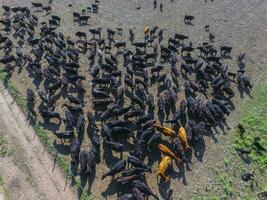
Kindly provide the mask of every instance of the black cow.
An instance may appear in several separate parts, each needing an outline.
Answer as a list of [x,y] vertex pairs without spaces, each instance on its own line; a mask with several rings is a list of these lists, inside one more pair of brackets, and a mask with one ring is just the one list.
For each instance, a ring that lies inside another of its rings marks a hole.
[[189,15],[185,15],[184,19],[184,23],[187,24],[192,24],[192,20],[196,17]]

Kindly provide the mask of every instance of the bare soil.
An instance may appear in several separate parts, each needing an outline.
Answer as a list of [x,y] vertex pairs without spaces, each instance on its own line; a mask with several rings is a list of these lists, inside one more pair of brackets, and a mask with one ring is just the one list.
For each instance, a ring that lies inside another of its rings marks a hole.
[[[63,20],[59,29],[66,35],[74,36],[75,32],[79,30],[88,32],[88,29],[92,27],[102,27],[102,30],[119,27],[123,28],[123,36],[116,36],[116,40],[127,40],[128,28],[133,28],[136,34],[137,41],[141,41],[143,36],[143,30],[146,25],[152,27],[156,25],[165,30],[164,36],[165,40],[168,36],[172,36],[176,33],[187,34],[196,47],[198,43],[208,41],[208,33],[204,31],[204,25],[210,25],[210,31],[216,35],[216,46],[233,46],[232,56],[233,60],[226,60],[223,62],[230,64],[231,71],[237,71],[236,58],[241,51],[246,51],[246,56],[244,60],[247,72],[252,75],[253,82],[256,84],[261,78],[261,73],[266,65],[266,56],[267,50],[265,46],[267,38],[266,37],[267,23],[266,19],[267,2],[263,0],[238,0],[234,1],[226,0],[203,1],[189,0],[174,0],[174,4],[164,0],[163,14],[158,9],[154,10],[152,0],[143,1],[141,0],[101,0],[100,5],[99,14],[93,16],[88,26],[79,26],[73,22],[72,11],[80,11],[93,3],[93,1],[88,1],[54,0],[52,13],[60,16]],[[196,159],[196,155],[193,155],[192,164],[186,168],[181,170],[174,167],[174,171],[171,175],[173,179],[170,184],[158,183],[155,174],[148,174],[147,178],[149,184],[153,190],[163,198],[166,196],[166,192],[168,188],[174,189],[174,193],[175,199],[190,199],[197,187],[207,184],[210,178],[210,170],[216,166],[216,163],[224,157],[224,153],[229,147],[227,143],[227,135],[219,134],[223,131],[217,131],[210,137],[206,137],[203,148],[204,156],[200,159]],[[93,199],[116,199],[117,191],[119,186],[114,184],[110,184],[110,179],[100,180],[103,173],[114,163],[102,159],[96,169],[96,176],[91,189]],[[12,76],[11,80],[16,86],[22,94],[26,94],[26,88],[35,88],[32,80],[28,78],[28,72],[24,69],[19,75],[16,71]],[[91,78],[88,72],[89,67],[86,57],[82,56],[80,74],[87,76],[86,77],[85,87],[88,88],[85,98],[85,107],[84,111],[92,111],[90,94],[91,86],[90,82]],[[228,117],[228,125],[230,128],[235,126],[235,122],[238,118],[240,97],[236,89],[236,95],[233,101],[235,104],[235,111]],[[193,22],[194,26],[188,26],[183,23],[183,18],[187,13],[196,17]],[[3,0],[3,4],[24,5],[30,5],[30,1],[13,0],[11,1]],[[57,145],[54,146],[69,159],[69,143],[65,146]],[[83,149],[87,149],[91,145],[86,133],[82,147]],[[63,110],[59,106],[66,100],[62,98],[57,102],[57,110],[63,114]],[[57,128],[57,123],[52,123],[45,127],[51,130]],[[153,170],[156,170],[157,162],[154,161]],[[39,174],[41,175],[47,171],[40,170]],[[155,88],[150,88],[150,92],[158,90]],[[36,13],[41,19],[42,13]],[[37,98],[37,106],[41,100]],[[50,16],[45,16],[43,20],[47,19]],[[73,199],[66,195],[66,199]],[[184,85],[181,79],[180,85]],[[72,7],[67,6],[72,3]],[[135,9],[140,6],[140,10]],[[114,156],[119,158],[119,154]],[[42,83],[39,88],[42,89]],[[229,131],[225,129],[225,133]],[[51,133],[52,140],[54,138]]]
[[7,144],[8,152],[4,157],[0,157],[0,172],[5,184],[4,186],[8,194],[9,199],[33,199],[48,200],[55,199],[59,200],[64,199],[76,199],[76,194],[72,188],[67,186],[65,188],[65,178],[60,170],[57,166],[54,166],[54,162],[52,157],[48,153],[44,151],[44,147],[35,134],[34,130],[28,124],[24,115],[20,110],[8,92],[3,87],[1,82],[0,105],[1,106],[0,113],[0,126],[1,134],[3,134]]

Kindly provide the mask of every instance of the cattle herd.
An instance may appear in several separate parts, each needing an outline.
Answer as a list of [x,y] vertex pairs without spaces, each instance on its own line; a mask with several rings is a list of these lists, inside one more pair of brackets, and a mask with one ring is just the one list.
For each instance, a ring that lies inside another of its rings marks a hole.
[[[6,72],[6,77],[11,77],[14,71],[27,70],[28,75],[36,84],[36,88],[27,88],[27,103],[30,119],[42,118],[45,124],[52,120],[64,125],[65,129],[52,131],[55,136],[60,139],[62,145],[69,139],[71,148],[71,166],[74,176],[80,175],[82,181],[93,172],[101,160],[109,159],[101,156],[102,151],[118,152],[119,158],[102,176],[102,180],[109,176],[124,187],[117,187],[118,199],[134,199],[141,200],[151,196],[156,199],[160,198],[149,187],[146,177],[154,174],[158,176],[164,181],[171,181],[170,172],[170,167],[174,163],[178,166],[191,163],[188,154],[195,150],[194,145],[203,142],[203,136],[219,126],[226,126],[226,118],[234,108],[231,99],[235,94],[233,87],[238,87],[244,90],[252,88],[250,77],[246,74],[243,59],[246,55],[242,52],[237,59],[237,69],[231,72],[228,65],[222,62],[226,59],[231,58],[232,47],[224,46],[215,49],[215,35],[209,33],[208,42],[200,44],[193,44],[189,37],[183,34],[177,33],[167,38],[166,31],[157,26],[153,27],[143,27],[144,40],[137,41],[134,30],[128,30],[90,27],[88,32],[77,31],[72,39],[57,30],[61,23],[61,17],[52,14],[47,22],[40,22],[40,18],[32,13],[30,7],[16,7],[2,6],[3,14],[1,21],[0,47],[3,54],[0,60],[2,72]],[[159,164],[157,169],[146,163],[147,159],[158,154]],[[77,13],[73,13],[74,21],[86,22],[90,16]],[[86,144],[87,148],[81,148],[85,131],[90,139],[90,143]],[[91,96],[90,108],[86,107],[84,99],[86,94]],[[194,16],[185,16],[184,20],[185,24],[192,23]],[[115,40],[115,35],[127,35],[128,40]],[[84,58],[88,59],[89,66],[85,66],[79,61]],[[165,199],[173,199],[171,189]],[[81,73],[80,68],[88,68],[87,74]],[[33,9],[39,8],[44,9],[42,5],[35,4]],[[122,188],[127,188],[126,194],[121,192]],[[210,32],[206,25],[203,31]]]

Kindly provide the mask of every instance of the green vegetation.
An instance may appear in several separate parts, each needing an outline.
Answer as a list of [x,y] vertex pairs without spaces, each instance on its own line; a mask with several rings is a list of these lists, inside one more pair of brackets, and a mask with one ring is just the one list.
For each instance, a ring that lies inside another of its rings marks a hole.
[[224,173],[218,176],[218,180],[223,190],[224,194],[224,195],[228,196],[232,196],[234,191],[233,186],[228,174]]
[[226,168],[228,166],[230,162],[230,160],[226,158],[224,158],[224,159],[224,164]]
[[0,174],[0,193],[3,195],[4,199],[4,200],[8,199],[8,194],[4,187],[4,180],[2,176]]
[[6,156],[8,152],[7,143],[5,139],[3,134],[0,132],[0,157],[5,157]]
[[[74,177],[70,171],[70,167],[68,163],[62,155],[58,154],[53,144],[49,138],[48,134],[47,130],[46,132],[37,120],[35,127],[34,128],[36,133],[44,145],[47,150],[52,156],[56,157],[59,167],[63,170],[64,174],[70,178]],[[22,110],[24,113],[28,113],[27,104],[25,97],[24,99],[23,97],[12,83],[11,81],[7,80],[6,79],[6,73],[0,72],[0,79],[2,79],[3,80],[6,87],[6,88],[9,92],[15,99],[15,101]],[[91,199],[89,195],[85,192],[83,192],[81,196],[81,200],[89,200]],[[79,188],[83,191],[79,182],[75,180],[74,181],[74,185],[78,188]],[[1,136],[0,138],[0,150],[1,150]],[[0,151],[0,155],[1,155],[1,151]]]
[[0,175],[0,185],[1,187],[4,183],[3,177]]
[[[72,178],[73,176],[70,170],[70,166],[69,165],[66,161],[63,156],[59,154],[57,156],[57,153],[52,142],[50,140],[47,133],[40,124],[38,121],[35,126],[35,131],[38,136],[41,140],[42,142],[45,146],[48,151],[52,156],[56,157],[58,165],[63,171],[66,176],[68,176],[68,178]],[[84,193],[83,191],[81,200],[88,200],[90,199],[89,195],[85,192]],[[75,180],[75,184],[77,188],[81,188],[80,184],[79,182]]]
[[[222,162],[223,169],[216,169],[214,176],[218,178],[214,181],[220,186],[214,191],[213,189],[207,190],[197,195],[193,195],[192,200],[206,200],[229,199],[244,199],[248,200],[256,199],[257,194],[267,190],[267,175],[266,171],[267,167],[267,151],[261,150],[253,144],[256,136],[260,138],[259,144],[266,149],[267,147],[267,83],[265,82],[253,89],[253,98],[247,99],[241,106],[241,111],[239,123],[244,127],[245,133],[242,135],[238,129],[235,130],[232,137],[230,137],[230,144],[232,144],[232,149],[225,156]],[[39,122],[37,122],[35,128],[36,133],[44,144],[49,153],[57,158],[58,164],[65,174],[70,178],[72,178],[72,176],[69,165],[62,155],[57,155],[56,151],[53,144],[50,140],[48,134],[41,126]],[[5,84],[11,95],[15,96],[15,101],[26,114],[27,112],[27,108],[25,99],[12,84],[11,82],[5,80],[5,73],[0,73],[0,78],[6,82]],[[254,171],[256,183],[253,182],[243,183],[243,187],[238,186],[241,180],[241,174],[250,171]],[[253,163],[247,164],[243,162],[236,152],[236,148],[243,148],[251,150],[251,152],[248,156],[249,160]],[[0,136],[0,156],[5,156],[7,152],[5,148],[3,151],[3,146],[5,146],[5,141],[1,134]],[[81,196],[81,200],[86,200],[90,199],[87,193],[83,192]],[[79,181],[74,181],[77,188],[81,188]],[[0,187],[3,180],[0,176]],[[263,80],[267,80],[267,73],[265,76]]]
[[262,170],[266,169],[267,165],[267,156],[266,151],[260,150],[253,144],[255,136],[260,138],[259,142],[262,147],[267,148],[267,84],[263,84],[265,85],[260,86],[256,89],[254,94],[254,98],[247,101],[241,108],[242,112],[242,116],[240,120],[240,124],[242,124],[245,129],[244,135],[240,134],[238,130],[235,133],[233,140],[234,148],[243,148],[250,149],[251,153],[248,156],[255,166],[260,168]]
[[[245,131],[243,135],[238,127],[235,129],[232,134],[227,137],[230,137],[229,144],[233,147],[225,152],[224,159],[217,166],[213,173],[215,180],[210,183],[209,189],[202,188],[199,193],[191,198],[194,200],[232,199],[243,200],[254,200],[258,198],[257,196],[260,192],[267,191],[267,172],[266,174],[267,167],[267,81],[267,75],[266,73],[262,83],[253,89],[252,94],[254,98],[249,98],[242,102],[240,109],[241,110],[238,122],[244,127]],[[252,152],[247,155],[247,163],[242,160],[237,153],[238,148],[249,150]],[[254,177],[252,181],[245,182],[241,180],[241,175],[246,172],[254,172]],[[257,142],[266,150],[262,150],[254,144],[255,136],[261,139]]]
[[214,194],[207,194],[205,195],[197,195],[193,196],[192,200],[217,200],[221,199]]

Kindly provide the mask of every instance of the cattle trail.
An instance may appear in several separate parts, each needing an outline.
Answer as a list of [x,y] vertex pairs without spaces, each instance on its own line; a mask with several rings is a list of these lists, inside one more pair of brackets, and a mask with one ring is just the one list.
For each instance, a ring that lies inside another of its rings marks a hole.
[[5,182],[10,199],[24,199],[61,200],[76,199],[75,192],[68,185],[64,192],[65,184],[65,178],[57,166],[52,173],[54,162],[50,155],[46,152],[43,154],[44,147],[36,136],[34,130],[29,126],[27,124],[26,118],[15,103],[12,104],[13,100],[7,90],[3,89],[3,85],[1,82],[0,105],[1,106],[0,113],[1,116],[0,121],[1,134],[4,134],[8,144],[10,151],[6,157],[0,158],[0,170]]

